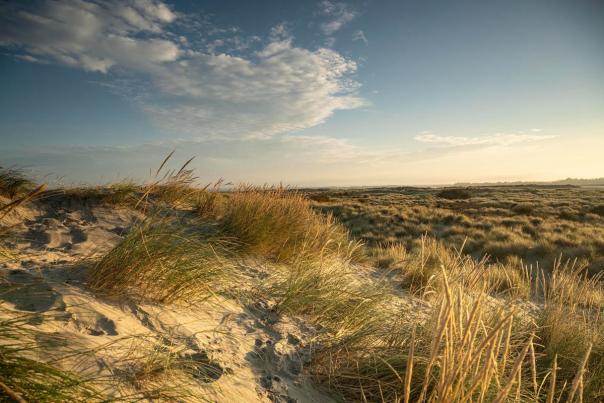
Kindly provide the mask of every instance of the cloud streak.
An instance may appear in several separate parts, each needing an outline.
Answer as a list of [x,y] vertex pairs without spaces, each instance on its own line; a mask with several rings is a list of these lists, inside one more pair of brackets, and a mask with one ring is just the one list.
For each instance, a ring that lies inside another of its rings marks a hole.
[[430,133],[422,133],[414,137],[415,141],[441,146],[457,147],[464,146],[508,146],[516,144],[529,143],[547,140],[556,137],[552,135],[543,135],[520,133],[500,133],[489,135],[473,137],[457,136],[443,136]]

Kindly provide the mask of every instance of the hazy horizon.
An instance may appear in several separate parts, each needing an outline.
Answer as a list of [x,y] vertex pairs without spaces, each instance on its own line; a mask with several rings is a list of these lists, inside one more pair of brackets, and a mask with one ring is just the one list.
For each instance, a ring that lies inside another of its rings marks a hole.
[[218,179],[259,184],[281,182],[297,186],[447,185],[462,182],[550,181],[568,178],[596,178],[604,175],[604,3],[597,1],[420,2],[387,0],[275,2],[208,2],[139,0],[127,2],[114,1],[44,0],[32,2],[7,2],[0,4],[0,139],[0,166],[24,167],[38,177],[60,178],[67,183],[103,183],[124,178],[145,179],[170,151],[175,150],[174,166],[196,156],[192,164],[203,183]]

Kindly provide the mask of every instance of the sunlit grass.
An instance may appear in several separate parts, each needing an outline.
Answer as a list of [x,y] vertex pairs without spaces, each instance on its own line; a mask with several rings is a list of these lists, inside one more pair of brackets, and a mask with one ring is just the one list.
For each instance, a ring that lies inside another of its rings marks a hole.
[[311,207],[309,201],[300,193],[282,188],[261,188],[242,186],[229,193],[227,198],[223,201],[219,224],[223,232],[239,240],[243,248],[243,252],[251,255],[264,256],[279,262],[292,261],[301,257],[318,257],[337,256],[346,259],[354,258],[358,250],[359,244],[350,240],[346,231],[331,216],[316,214]]
[[214,235],[202,233],[202,227],[189,225],[168,219],[152,219],[133,228],[122,242],[113,249],[96,264],[89,279],[89,287],[111,294],[126,295],[161,302],[186,301],[197,301],[225,290],[225,285],[233,280],[233,266],[226,257],[228,242]]

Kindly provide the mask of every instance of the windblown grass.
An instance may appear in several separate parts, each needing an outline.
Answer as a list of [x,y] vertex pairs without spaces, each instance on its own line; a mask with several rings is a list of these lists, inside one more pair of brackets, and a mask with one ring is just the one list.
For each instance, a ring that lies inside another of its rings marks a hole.
[[408,258],[408,252],[405,246],[399,243],[390,243],[388,244],[380,244],[372,248],[368,248],[368,252],[370,257],[370,261],[374,263],[379,268],[391,270],[401,270]]
[[[369,218],[356,213],[345,218],[354,233],[356,224],[372,226],[374,238],[355,232],[371,244],[364,249],[331,214],[320,214],[303,194],[289,189],[242,186],[228,192],[220,192],[220,182],[213,187],[195,188],[195,176],[186,163],[178,170],[163,171],[171,155],[160,166],[153,181],[141,186],[129,184],[91,193],[108,203],[129,204],[148,212],[147,219],[139,224],[93,268],[88,285],[102,293],[163,303],[182,302],[193,303],[238,286],[237,261],[241,259],[261,260],[267,275],[257,282],[257,294],[273,303],[275,314],[298,316],[314,326],[317,332],[308,373],[345,401],[445,402],[488,401],[601,401],[604,397],[604,292],[600,275],[588,275],[585,264],[561,264],[561,258],[547,271],[523,263],[523,256],[549,256],[565,238],[560,235],[539,238],[538,229],[546,227],[540,209],[530,197],[517,198],[504,209],[474,189],[469,199],[430,194],[430,207],[411,205],[392,215],[393,206],[375,206],[370,198],[359,197],[353,204],[369,210]],[[200,376],[199,360],[167,340],[147,340],[119,363],[117,374],[139,398],[173,400],[182,398],[175,389]],[[591,250],[580,250],[582,234],[564,248],[579,257],[597,255]],[[378,216],[388,222],[387,230],[404,228],[405,233],[381,238]],[[409,302],[419,295],[426,310],[415,316],[409,315]],[[361,266],[369,261],[399,282],[393,285],[376,278],[382,271]],[[484,210],[493,216],[479,224],[474,215]],[[320,203],[334,203],[338,196],[315,197]],[[479,234],[481,245],[465,233],[468,227]],[[581,220],[601,220],[591,209]],[[531,309],[512,308],[518,298]],[[24,386],[3,382],[18,393]],[[579,220],[569,209],[566,221]],[[485,257],[484,251],[494,251],[494,258]],[[194,400],[200,396],[191,393],[185,400]],[[446,209],[458,209],[464,213],[452,214]],[[589,248],[601,246],[599,238]]]
[[22,171],[15,169],[0,167],[0,195],[8,197],[11,199],[29,192],[33,190],[36,186],[34,181],[25,176]]
[[105,256],[95,267],[89,279],[89,285],[94,289],[112,294],[128,295],[160,302],[187,301],[191,302],[206,298],[214,293],[224,291],[227,283],[233,279],[233,270],[229,261],[224,257],[227,252],[227,242],[217,236],[205,234],[201,227],[188,225],[167,219],[150,219],[131,231],[126,238]]
[[590,264],[589,270],[593,275],[604,268],[604,214],[602,208],[604,189],[591,188],[519,186],[515,187],[472,187],[467,190],[472,197],[465,199],[451,199],[440,197],[442,189],[422,188],[373,188],[308,190],[304,191],[313,201],[313,205],[320,210],[334,215],[351,233],[355,238],[363,241],[370,248],[380,245],[396,243],[403,244],[410,253],[421,246],[418,240],[424,234],[441,241],[449,247],[460,247],[465,242],[464,251],[476,259],[488,254],[493,262],[504,262],[511,257],[521,259],[531,266],[550,267],[561,253],[565,259],[588,259]]
[[[549,277],[542,276],[541,282],[543,291],[544,307],[538,319],[539,329],[538,333],[542,343],[543,356],[541,360],[547,365],[556,361],[560,368],[557,372],[557,382],[561,385],[574,385],[576,368],[582,367],[585,374],[580,387],[584,387],[590,402],[604,399],[604,287],[600,279],[586,276],[585,267],[574,262],[563,264],[558,260]],[[584,359],[588,345],[590,352],[588,359]],[[573,393],[570,388],[567,393]]]
[[130,180],[125,180],[98,186],[79,186],[54,189],[46,197],[53,197],[60,196],[69,200],[74,200],[86,203],[93,203],[123,206],[138,208],[144,211],[151,209],[189,207],[193,205],[207,193],[205,188],[199,188],[195,186],[197,178],[191,169],[186,168],[194,158],[190,159],[178,169],[168,169],[168,164],[175,152],[171,152],[164,160],[151,179],[144,183],[140,183]]
[[221,228],[226,234],[240,240],[244,253],[254,256],[262,256],[280,262],[292,261],[301,257],[316,257],[339,256],[346,260],[354,257],[358,252],[359,244],[350,240],[345,229],[338,224],[331,215],[320,215],[313,210],[308,200],[300,193],[282,188],[262,188],[243,186],[228,194],[228,198],[224,201],[219,222]]
[[[442,402],[465,401],[583,401],[596,401],[604,397],[604,326],[600,305],[603,288],[599,279],[585,275],[585,267],[556,264],[549,274],[541,270],[532,271],[520,262],[507,265],[477,261],[459,251],[447,249],[437,241],[423,238],[423,248],[409,254],[399,245],[383,247],[375,259],[396,271],[400,270],[407,280],[404,284],[436,304],[431,320],[415,323],[392,311],[393,300],[383,296],[388,291],[360,282],[359,272],[350,275],[342,265],[297,266],[271,293],[278,298],[277,309],[292,314],[303,315],[321,326],[327,337],[320,338],[309,371],[317,380],[338,393],[347,401],[414,401]],[[494,302],[493,297],[502,295],[530,299],[546,305],[536,319]]]
[[365,332],[387,314],[386,306],[391,297],[379,283],[365,282],[359,277],[359,272],[344,261],[333,259],[326,259],[320,262],[314,261],[299,261],[279,270],[275,268],[269,292],[269,296],[276,301],[275,311],[282,314],[302,316],[311,322],[321,326],[330,343],[339,342],[352,343],[352,338],[358,338],[360,332]]
[[[604,309],[604,289],[602,281],[603,271],[594,276],[589,276],[587,272],[587,265],[576,260],[572,261],[568,260],[564,263],[560,258],[554,264],[550,274],[542,273],[541,277],[541,282],[546,305],[562,305],[573,308]],[[548,278],[544,278],[547,274]]]
[[419,246],[408,253],[403,245],[395,243],[388,245],[369,249],[373,256],[373,260],[378,267],[390,270],[394,273],[399,275],[402,287],[424,297],[442,293],[442,274],[446,273],[451,284],[462,286],[467,290],[486,290],[490,293],[514,296],[527,296],[530,292],[530,271],[522,265],[507,265],[496,263],[489,263],[487,257],[477,260],[463,253],[463,249],[448,248],[441,242],[426,236],[422,236],[419,241]]
[[[59,336],[40,332],[29,326],[36,314],[29,313],[16,315],[2,308],[0,322],[0,400],[23,402],[94,401],[102,401],[106,398],[85,379],[73,372],[67,371],[57,366],[55,357],[49,354],[49,346],[64,342]],[[34,357],[36,353],[48,357],[48,361],[42,361]]]
[[[340,393],[345,401],[450,402],[475,401],[481,402],[526,401],[555,401],[559,398],[577,402],[586,395],[595,398],[600,395],[592,393],[591,385],[596,384],[601,388],[599,381],[586,376],[591,348],[589,343],[578,345],[575,354],[582,358],[568,366],[569,376],[561,377],[560,361],[545,367],[535,333],[538,329],[529,322],[524,324],[510,311],[490,307],[484,300],[484,293],[472,298],[459,288],[455,292],[446,285],[446,277],[443,273],[445,292],[440,295],[440,302],[435,306],[432,319],[418,325],[405,322],[404,318],[383,323],[381,328],[365,334],[355,345],[363,348],[349,348],[345,345],[326,346],[315,353],[310,371],[316,379]],[[552,371],[557,371],[557,378],[553,377]]]
[[152,207],[156,207],[163,208],[168,207],[173,208],[186,207],[190,207],[196,204],[199,198],[206,193],[206,188],[200,188],[193,186],[198,179],[192,169],[187,168],[194,158],[187,160],[178,170],[166,168],[175,151],[172,151],[163,161],[160,165],[151,181],[143,186],[144,192],[137,202],[136,206],[146,210]]
[[[34,189],[19,197],[12,200],[4,205],[0,206],[0,224],[3,219],[16,210],[20,206],[25,204],[43,195],[45,189],[45,185],[39,185]],[[5,228],[0,227],[0,232],[1,234]]]

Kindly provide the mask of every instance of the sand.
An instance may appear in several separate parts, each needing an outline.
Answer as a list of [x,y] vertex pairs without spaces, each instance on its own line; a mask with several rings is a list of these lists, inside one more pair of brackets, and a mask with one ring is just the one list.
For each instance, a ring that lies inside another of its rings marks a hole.
[[[116,397],[147,393],[154,388],[165,390],[165,400],[182,395],[182,390],[169,391],[177,384],[186,386],[190,392],[209,401],[226,402],[328,402],[333,401],[305,375],[304,366],[309,359],[313,330],[296,320],[276,316],[267,302],[259,300],[248,306],[236,300],[216,297],[192,306],[174,305],[157,305],[95,295],[86,286],[86,274],[94,267],[94,260],[117,244],[141,215],[133,209],[102,206],[54,197],[19,208],[2,222],[5,227],[12,226],[9,245],[16,259],[3,259],[0,268],[2,279],[0,298],[4,316],[24,312],[37,314],[30,327],[66,341],[33,354],[45,362],[77,350],[76,356],[54,362],[59,367],[77,371],[81,376],[104,380],[100,383],[106,394]],[[165,362],[170,359],[186,363],[188,376],[177,370],[154,378],[153,373],[139,383],[133,374],[140,374],[143,362]],[[183,402],[187,398],[174,398]]]

